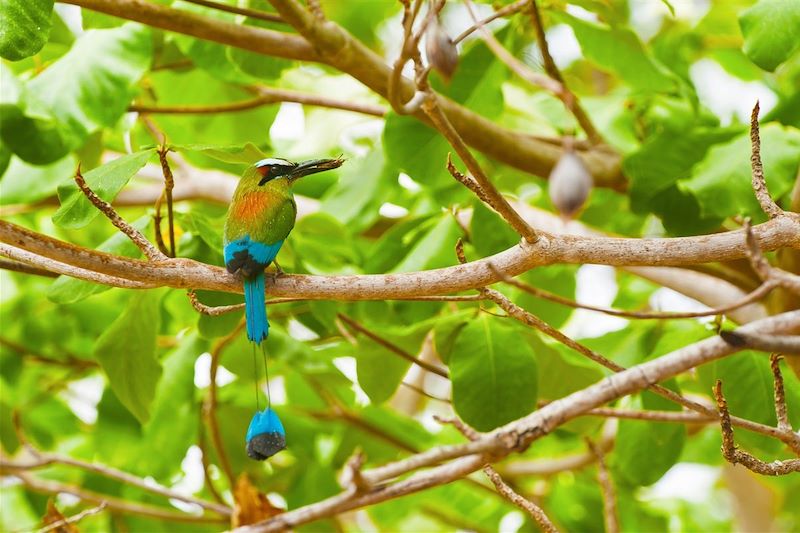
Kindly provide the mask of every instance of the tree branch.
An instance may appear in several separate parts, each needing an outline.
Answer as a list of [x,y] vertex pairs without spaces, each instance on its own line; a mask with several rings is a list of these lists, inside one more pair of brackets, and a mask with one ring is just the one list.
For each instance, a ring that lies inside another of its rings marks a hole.
[[[245,25],[239,25],[156,4],[142,0],[61,0],[61,1],[167,30],[185,34],[266,55],[328,64],[353,77],[384,98],[388,97],[388,82],[391,70],[382,57],[371,50],[335,23],[328,21],[321,22],[303,6],[291,0],[275,0],[273,4],[286,22],[294,26],[303,37]],[[560,143],[546,142],[534,136],[506,129],[450,100],[441,97],[440,105],[455,128],[469,145],[487,155],[514,167],[541,176],[547,176],[561,155]],[[619,155],[602,150],[589,149],[580,155],[592,170],[597,185],[623,189],[627,185],[621,172]],[[403,79],[398,92],[405,102],[413,96],[416,89],[410,80]],[[425,121],[424,114],[418,112],[415,116]]]
[[[593,263],[616,266],[639,265],[682,265],[737,259],[744,256],[742,230],[705,236],[659,239],[631,239],[566,235],[554,236],[540,231],[540,240],[532,245],[525,242],[493,256],[461,265],[427,271],[381,275],[327,276],[286,275],[267,281],[270,295],[317,299],[344,299],[348,300],[389,299],[439,295],[472,289],[500,281],[489,265],[509,276],[514,276],[537,266],[560,263],[575,264]],[[59,273],[114,286],[190,288],[242,293],[241,281],[221,268],[182,258],[151,262],[121,257],[72,245],[51,237],[31,231],[0,219],[0,242],[12,245],[0,247],[0,254],[18,260]],[[782,216],[753,228],[754,235],[762,249],[770,250],[782,247],[800,248],[800,220]],[[63,264],[82,269],[71,273],[64,271]],[[86,269],[98,274],[87,276]]]
[[537,505],[515,492],[509,485],[505,483],[501,477],[490,465],[485,465],[483,470],[495,486],[498,492],[513,504],[529,514],[534,520],[542,531],[549,533],[556,533],[559,531],[541,508]]

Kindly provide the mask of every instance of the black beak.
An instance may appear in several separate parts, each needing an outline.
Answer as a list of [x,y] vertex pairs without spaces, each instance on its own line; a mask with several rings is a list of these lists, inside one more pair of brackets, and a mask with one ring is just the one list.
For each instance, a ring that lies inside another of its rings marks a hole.
[[308,175],[333,169],[340,167],[344,162],[345,160],[341,158],[335,159],[318,159],[305,161],[297,164],[295,168],[289,172],[288,177],[290,181],[292,181]]

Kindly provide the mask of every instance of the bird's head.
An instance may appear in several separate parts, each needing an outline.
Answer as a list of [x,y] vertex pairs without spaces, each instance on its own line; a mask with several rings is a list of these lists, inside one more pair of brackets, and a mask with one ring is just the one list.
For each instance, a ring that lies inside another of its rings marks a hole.
[[321,159],[309,160],[298,163],[279,158],[269,158],[263,159],[255,163],[252,168],[255,176],[258,180],[258,186],[263,186],[274,180],[282,178],[286,178],[289,184],[304,176],[337,168],[343,164],[345,160],[340,157],[335,159]]

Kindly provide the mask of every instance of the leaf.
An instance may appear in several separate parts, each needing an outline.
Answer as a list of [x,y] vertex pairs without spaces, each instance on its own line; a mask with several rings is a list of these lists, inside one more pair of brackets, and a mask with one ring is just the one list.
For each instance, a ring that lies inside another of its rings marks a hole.
[[267,157],[255,144],[248,142],[241,145],[227,145],[201,144],[184,144],[170,145],[171,149],[181,152],[191,152],[200,153],[221,161],[229,163],[239,163],[250,165],[258,161]]
[[[575,299],[577,268],[570,265],[557,265],[555,266],[539,267],[528,271],[519,277],[522,282],[572,300]],[[557,328],[566,323],[573,311],[571,307],[556,303],[533,295],[526,292],[522,292],[512,301]]]
[[74,524],[67,522],[67,518],[61,513],[55,505],[54,498],[52,497],[47,500],[47,509],[46,513],[42,519],[42,524],[45,526],[52,526],[54,531],[58,533],[79,533],[78,529]]
[[461,230],[450,213],[443,213],[434,225],[411,249],[402,261],[391,269],[391,272],[405,272],[427,270],[452,265],[456,262],[454,248],[457,239],[461,236]]
[[273,506],[265,494],[261,493],[252,483],[247,474],[244,472],[239,475],[233,490],[234,504],[233,514],[231,518],[231,527],[236,528],[246,525],[253,524],[280,514],[285,510]]
[[743,51],[752,61],[764,70],[773,71],[800,48],[800,4],[794,0],[761,0],[753,6],[742,12],[739,17],[739,22],[744,39]]
[[17,61],[36,54],[44,45],[48,39],[51,27],[51,15],[53,11],[54,0],[4,0],[0,5],[0,20],[4,21],[0,27],[0,57],[13,61]]
[[150,64],[152,51],[151,34],[148,29],[137,24],[129,23],[119,28],[104,30],[90,30],[77,40],[69,52],[28,83],[27,87],[33,99],[49,111],[66,128],[68,146],[76,149],[94,130],[113,126],[124,113],[130,101],[137,91],[136,84]]
[[98,339],[94,348],[94,354],[109,379],[110,386],[121,403],[143,424],[148,421],[157,383],[162,373],[162,367],[156,357],[156,339],[160,323],[160,291],[143,291],[133,294],[126,309]]
[[32,203],[53,195],[56,191],[58,184],[69,178],[74,172],[76,166],[72,157],[66,157],[45,166],[33,166],[16,157],[11,157],[9,165],[0,184],[0,205],[19,203]]
[[[738,215],[762,218],[764,216],[752,191],[751,181],[750,154],[750,140],[748,134],[743,134],[727,143],[712,147],[701,162],[696,166],[690,178],[680,182],[679,186],[682,191],[692,194],[699,203],[703,216],[721,218]],[[772,198],[778,199],[791,190],[800,162],[800,130],[772,123],[764,126],[761,130],[761,154],[766,182]]]
[[[56,303],[65,304],[75,303],[95,294],[101,293],[111,289],[111,287],[62,275],[56,279],[47,291],[47,298]],[[136,258],[141,256],[141,251],[123,232],[117,232],[96,248],[96,250],[122,256]],[[148,214],[134,221],[131,225],[142,232],[146,232],[153,220]]]
[[[389,399],[394,393],[410,367],[411,362],[384,346],[363,335],[359,335],[356,353],[358,383],[374,404],[379,404]],[[415,357],[419,354],[421,344],[430,327],[421,323],[420,327],[414,327],[409,331],[401,333],[392,333],[385,330],[380,333],[380,337],[411,355]]]
[[496,213],[479,200],[474,200],[473,205],[473,212],[470,224],[470,239],[477,252],[483,257],[487,257],[505,250],[519,243],[519,235]]
[[152,415],[149,421],[143,426],[142,453],[136,464],[138,472],[168,482],[174,474],[181,471],[181,465],[178,459],[183,457],[190,446],[195,443],[199,420],[197,413],[198,404],[195,400],[194,369],[197,358],[208,349],[208,343],[201,339],[197,333],[192,333],[179,338],[179,346],[167,354],[163,361],[163,374],[157,385],[151,411]]
[[[104,165],[91,170],[83,176],[88,186],[102,199],[108,202],[112,202],[118,193],[137,172],[143,167],[156,149],[152,148],[142,151],[124,155]],[[61,205],[52,218],[54,223],[62,228],[75,229],[82,228],[88,224],[100,213],[79,189],[73,181],[58,186],[58,194]]]
[[[634,486],[646,486],[655,483],[679,460],[686,438],[686,426],[679,424],[638,420],[620,420],[617,434],[614,457],[614,468],[622,480]],[[680,411],[680,406],[649,391],[643,391],[640,397],[632,402],[632,407],[647,410]],[[674,380],[665,384],[670,389],[680,392]]]
[[614,72],[634,89],[653,92],[669,92],[677,87],[677,79],[648,55],[637,35],[631,29],[619,26],[611,27],[583,20],[563,12],[551,12],[553,18],[572,27],[584,56],[598,65]]
[[337,272],[351,264],[358,263],[358,257],[351,236],[346,227],[335,218],[327,213],[317,212],[301,219],[290,237],[293,250],[304,266],[314,273],[324,273]]
[[519,340],[519,331],[482,313],[463,329],[456,340],[449,361],[450,374],[453,387],[453,404],[456,411],[464,421],[479,431],[488,431],[528,414],[535,409],[538,389],[538,374],[536,357],[530,345]]

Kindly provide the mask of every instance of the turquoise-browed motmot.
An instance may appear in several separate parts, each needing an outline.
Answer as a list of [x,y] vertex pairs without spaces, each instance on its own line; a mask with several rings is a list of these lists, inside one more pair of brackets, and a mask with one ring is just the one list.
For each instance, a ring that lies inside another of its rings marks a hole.
[[[343,163],[342,159],[320,159],[296,163],[278,158],[267,158],[257,162],[246,170],[239,182],[228,210],[224,231],[224,259],[227,270],[232,273],[239,273],[244,279],[245,311],[247,337],[254,345],[262,348],[269,331],[265,301],[265,268],[274,260],[284,241],[294,227],[297,209],[292,192],[292,183],[304,176],[336,168]],[[257,411],[250,424],[246,437],[248,454],[252,459],[263,460],[285,448],[285,431],[277,415],[271,408],[268,395],[267,409]]]

